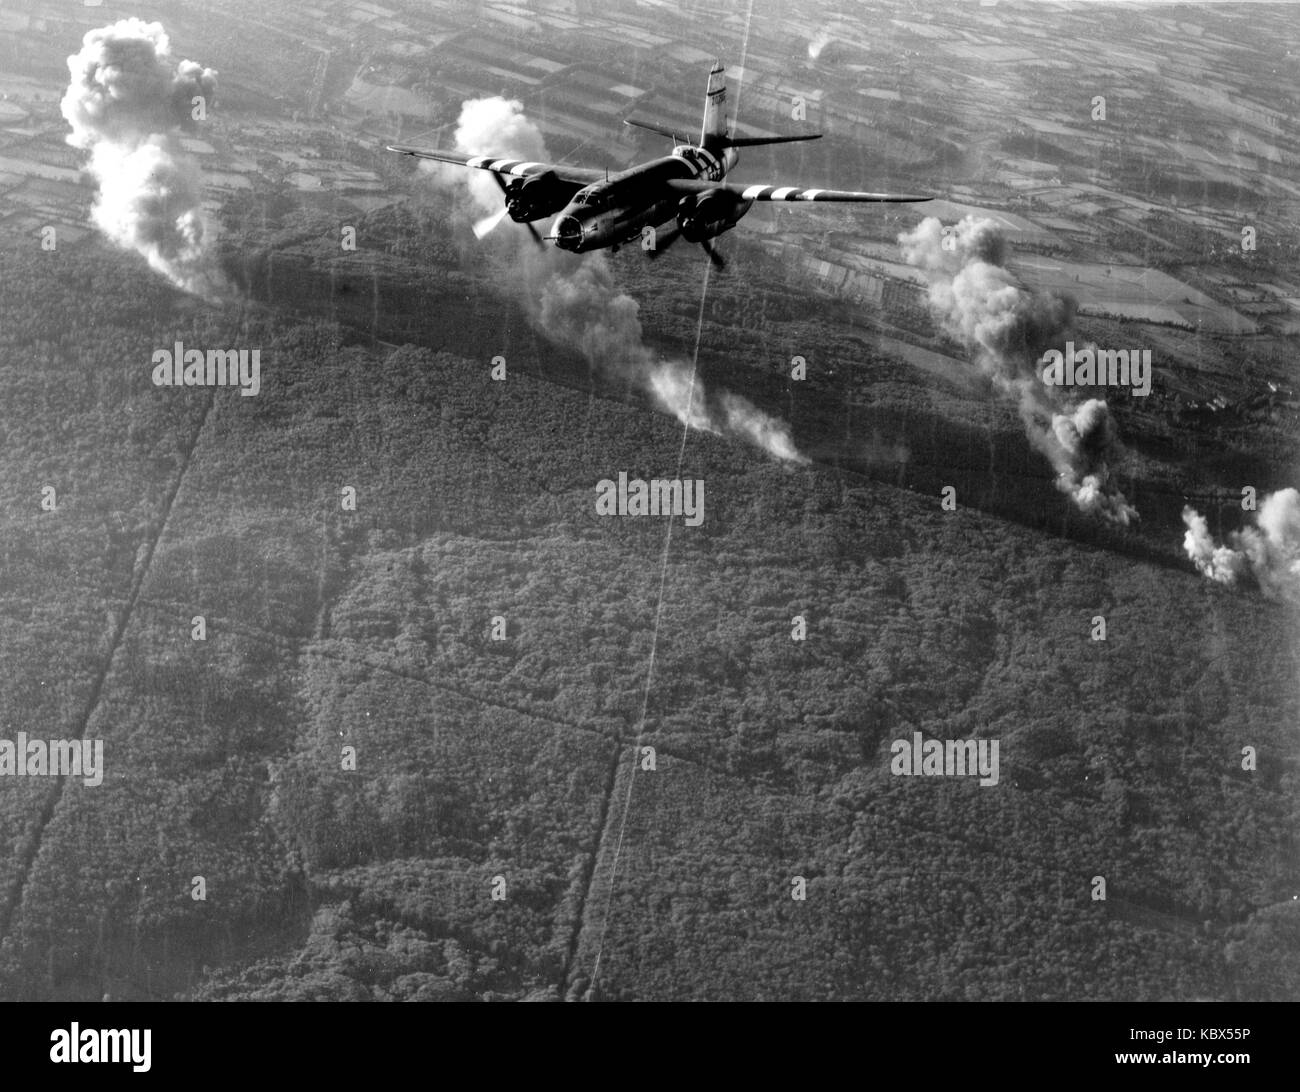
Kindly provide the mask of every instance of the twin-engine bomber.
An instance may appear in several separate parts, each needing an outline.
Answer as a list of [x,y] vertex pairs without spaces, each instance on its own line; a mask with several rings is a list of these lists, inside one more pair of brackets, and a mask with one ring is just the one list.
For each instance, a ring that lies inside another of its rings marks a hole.
[[[700,143],[676,145],[670,154],[613,174],[603,170],[391,145],[389,150],[416,157],[491,171],[506,198],[502,215],[527,226],[539,244],[548,239],[561,249],[577,253],[620,246],[640,237],[647,226],[657,229],[675,220],[673,227],[655,235],[649,254],[665,251],[679,236],[700,245],[719,269],[726,263],[708,241],[733,227],[757,201],[866,202],[916,203],[933,199],[925,196],[765,185],[738,185],[721,181],[738,160],[738,147],[816,140],[821,134],[769,137],[736,137],[731,134],[727,113],[724,69],[716,61],[709,75]],[[628,118],[625,123],[676,139],[673,128]],[[531,222],[559,213],[547,236],[539,235]],[[486,231],[499,222],[499,216],[487,223]]]

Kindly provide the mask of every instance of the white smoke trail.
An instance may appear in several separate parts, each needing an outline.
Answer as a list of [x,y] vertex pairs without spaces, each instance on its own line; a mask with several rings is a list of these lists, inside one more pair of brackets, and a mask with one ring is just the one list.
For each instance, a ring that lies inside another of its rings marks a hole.
[[687,365],[667,363],[648,372],[647,381],[650,390],[661,406],[690,428],[722,434],[705,407],[703,388],[692,375],[691,370]]
[[1044,385],[1036,365],[1044,350],[1062,339],[1074,320],[1074,302],[1062,296],[1024,291],[1003,264],[1006,244],[993,221],[968,216],[946,232],[938,218],[927,217],[915,229],[898,236],[904,259],[926,275],[930,304],[945,331],[971,348],[975,362],[1002,394],[1016,402],[1030,442],[1047,457],[1057,474],[1056,485],[1082,510],[1126,526],[1138,514],[1111,481],[1110,464],[1120,453],[1118,433],[1105,401],[1091,398],[1080,405],[1063,403],[1061,389]]
[[1229,534],[1229,544],[1215,544],[1204,518],[1191,507],[1185,507],[1182,514],[1187,530],[1184,537],[1184,550],[1203,575],[1224,585],[1234,585],[1251,575],[1267,597],[1300,604],[1300,493],[1292,487],[1267,495],[1260,503],[1254,525]]
[[67,143],[90,152],[89,169],[99,187],[92,213],[96,225],[117,244],[141,254],[152,268],[182,289],[210,299],[226,290],[212,255],[213,230],[202,210],[200,177],[196,162],[181,147],[179,135],[193,126],[194,97],[201,97],[204,109],[211,105],[216,86],[216,73],[191,61],[172,62],[168,38],[161,24],[130,18],[86,33],[81,51],[67,59],[71,80],[60,107],[71,128]]
[[[734,393],[712,398],[686,362],[662,360],[644,343],[637,301],[618,290],[604,251],[576,256],[549,245],[538,247],[522,226],[507,221],[475,245],[475,252],[493,255],[504,287],[517,291],[531,320],[549,338],[579,350],[592,366],[629,379],[647,391],[662,408],[692,429],[745,438],[777,459],[799,463],[808,462],[796,449],[788,426]],[[455,133],[456,148],[463,153],[549,161],[541,132],[526,118],[518,101],[494,97],[464,102]],[[470,224],[499,211],[504,197],[489,172],[423,161],[421,165],[439,189],[456,203],[457,219]]]
[[730,392],[724,392],[720,400],[725,430],[745,437],[760,448],[785,461],[805,464],[810,461],[799,453],[785,423],[761,411],[745,398]]

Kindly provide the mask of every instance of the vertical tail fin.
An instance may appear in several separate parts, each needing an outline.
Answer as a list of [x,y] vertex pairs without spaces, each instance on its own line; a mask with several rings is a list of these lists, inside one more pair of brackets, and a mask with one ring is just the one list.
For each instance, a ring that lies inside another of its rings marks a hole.
[[726,99],[726,85],[724,69],[720,62],[715,60],[709,76],[707,88],[700,145],[707,150],[716,153],[721,151],[728,135],[728,123]]

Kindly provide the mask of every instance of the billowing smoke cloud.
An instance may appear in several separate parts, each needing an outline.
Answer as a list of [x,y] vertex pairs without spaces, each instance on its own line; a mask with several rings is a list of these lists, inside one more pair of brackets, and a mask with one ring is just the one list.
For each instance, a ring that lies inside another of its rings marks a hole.
[[1026,292],[1004,266],[1006,244],[993,221],[968,216],[946,232],[940,220],[929,216],[915,229],[898,237],[905,260],[926,275],[930,303],[946,332],[968,345],[978,366],[999,391],[1016,402],[1030,442],[1047,457],[1057,475],[1056,484],[1081,509],[1125,526],[1138,514],[1111,481],[1110,465],[1120,453],[1117,428],[1104,400],[1090,399],[1077,406],[1067,402],[1062,388],[1043,385],[1037,363],[1046,349],[1059,345],[1074,321],[1075,302],[1061,295]]
[[1182,514],[1187,529],[1184,539],[1184,549],[1199,571],[1209,578],[1226,585],[1235,585],[1249,576],[1254,578],[1266,596],[1300,604],[1300,493],[1292,487],[1265,496],[1260,504],[1254,525],[1229,534],[1229,544],[1215,544],[1204,517],[1188,506]]
[[[599,251],[579,256],[535,243],[522,226],[508,220],[475,244],[475,254],[489,253],[503,271],[501,284],[518,292],[531,320],[548,338],[579,350],[593,367],[622,377],[646,390],[661,407],[692,429],[744,438],[780,460],[801,463],[808,461],[797,451],[787,425],[736,394],[710,395],[687,362],[659,360],[656,353],[644,344],[637,301],[617,289],[606,255]],[[496,97],[464,102],[455,133],[456,149],[466,153],[499,155],[530,160],[549,160],[541,133],[523,114],[520,102]],[[475,222],[480,232],[503,207],[502,193],[489,172],[423,161],[422,166],[440,189],[453,196],[461,220]]]
[[152,268],[183,289],[209,298],[220,293],[224,285],[211,256],[213,233],[202,209],[199,171],[193,158],[183,151],[178,135],[192,126],[193,98],[200,95],[208,107],[216,90],[216,73],[189,60],[173,63],[163,25],[130,18],[86,33],[81,51],[67,59],[72,80],[60,106],[71,128],[67,143],[90,152],[89,168],[99,187],[92,213],[95,224],[113,241],[144,256]]

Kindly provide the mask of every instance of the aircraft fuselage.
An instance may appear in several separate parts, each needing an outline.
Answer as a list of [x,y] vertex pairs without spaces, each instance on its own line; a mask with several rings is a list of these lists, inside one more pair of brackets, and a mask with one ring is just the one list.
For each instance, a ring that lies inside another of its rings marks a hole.
[[611,175],[610,179],[582,188],[558,215],[553,228],[553,238],[558,248],[579,253],[619,244],[638,237],[645,226],[659,227],[675,217],[684,199],[663,185],[669,179],[695,179],[719,182],[738,159],[736,148],[728,147],[715,153],[694,145],[679,145],[668,155]]

